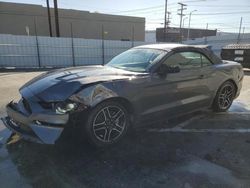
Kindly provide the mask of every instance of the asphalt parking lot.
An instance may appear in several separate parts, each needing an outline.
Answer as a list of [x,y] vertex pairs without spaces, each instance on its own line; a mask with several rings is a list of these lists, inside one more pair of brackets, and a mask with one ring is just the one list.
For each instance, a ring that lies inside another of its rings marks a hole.
[[[160,124],[155,125],[130,133],[119,145],[103,150],[92,148],[82,140],[71,135],[58,146],[43,145],[22,141],[16,136],[10,137],[11,133],[0,123],[0,187],[123,187],[181,187],[185,188],[226,187],[250,187],[250,81],[250,72],[246,71],[241,94],[227,113],[213,113],[209,111],[199,112]],[[0,118],[5,115],[4,107],[7,102],[19,97],[18,88],[27,81],[42,72],[2,72],[0,76]]]

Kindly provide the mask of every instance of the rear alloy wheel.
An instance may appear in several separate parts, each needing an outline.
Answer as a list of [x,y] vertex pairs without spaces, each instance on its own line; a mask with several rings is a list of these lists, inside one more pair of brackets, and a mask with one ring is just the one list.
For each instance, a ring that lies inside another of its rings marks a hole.
[[236,87],[235,86],[232,82],[228,81],[221,86],[217,93],[216,97],[214,101],[213,107],[214,111],[219,112],[223,112],[228,110],[231,106],[233,102],[235,95],[236,91]]
[[117,102],[109,101],[107,102],[103,102],[93,109],[89,116],[86,127],[86,132],[90,142],[95,145],[101,147],[105,146],[110,145],[119,141],[126,133],[128,128],[129,122],[129,116],[127,110],[120,104]]

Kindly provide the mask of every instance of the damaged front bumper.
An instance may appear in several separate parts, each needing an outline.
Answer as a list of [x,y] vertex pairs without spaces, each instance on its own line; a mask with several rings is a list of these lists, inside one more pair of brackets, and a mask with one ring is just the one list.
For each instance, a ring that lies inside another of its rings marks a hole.
[[19,135],[24,139],[39,143],[50,144],[55,144],[56,141],[60,136],[63,131],[65,126],[67,123],[69,119],[69,115],[67,114],[58,114],[46,112],[44,113],[32,113],[28,115],[23,113],[18,109],[18,105],[16,103],[10,102],[6,107],[7,112],[8,116],[4,118],[1,118],[5,126],[13,132],[18,134]]

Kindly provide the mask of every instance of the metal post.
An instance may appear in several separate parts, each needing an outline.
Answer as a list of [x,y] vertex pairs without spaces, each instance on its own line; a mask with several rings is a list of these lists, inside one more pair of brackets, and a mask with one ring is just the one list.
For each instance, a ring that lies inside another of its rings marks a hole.
[[134,47],[134,24],[132,27],[132,47]]
[[165,0],[165,16],[164,29],[164,42],[166,42],[166,37],[167,23],[167,6],[168,0]]
[[243,40],[245,32],[245,27],[243,27],[242,36],[242,40]]
[[72,58],[73,66],[76,66],[75,62],[75,58],[74,45],[74,40],[73,27],[72,23],[70,23],[71,33],[71,42],[72,54]]
[[49,0],[46,0],[47,4],[47,8],[48,18],[49,29],[50,37],[52,37],[52,32],[51,19],[50,9]]
[[193,12],[197,11],[198,10],[194,10],[190,12],[189,15],[189,20],[188,29],[187,40],[189,40],[190,36],[190,26],[191,20],[191,16]]
[[184,31],[185,25],[185,21],[187,18],[188,17],[184,17],[183,21],[182,30],[182,34],[183,38],[182,38],[184,41],[185,37],[184,34],[185,36]]
[[183,29],[185,26],[185,21],[187,18],[188,17],[184,17],[182,27]]
[[204,44],[207,44],[207,34],[208,26],[208,22],[206,25],[206,32],[204,42]]
[[104,27],[102,24],[102,65],[105,65],[105,56],[104,43]]
[[190,25],[192,12],[190,12],[189,15],[189,20],[188,29],[187,40],[189,40],[190,34]]
[[41,67],[40,54],[39,45],[37,33],[36,18],[35,16],[34,21],[34,26],[35,34],[36,42],[37,54],[38,62],[38,66]]
[[57,0],[54,0],[54,10],[55,20],[56,32],[56,36],[59,37],[60,37],[59,21],[58,11]]
[[167,18],[166,25],[166,29],[164,29],[164,42],[168,42],[167,38],[168,30],[170,22],[170,14],[172,13],[168,12],[167,13]]
[[240,22],[240,23],[238,36],[237,41],[237,45],[240,41],[240,36],[242,24],[242,16]]

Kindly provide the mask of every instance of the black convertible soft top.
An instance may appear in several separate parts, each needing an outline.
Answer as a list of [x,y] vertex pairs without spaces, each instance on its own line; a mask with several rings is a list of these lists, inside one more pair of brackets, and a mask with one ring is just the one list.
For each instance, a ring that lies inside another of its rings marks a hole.
[[199,52],[203,54],[208,57],[208,58],[212,60],[213,63],[217,64],[221,64],[222,62],[222,61],[219,57],[215,55],[211,49],[211,46],[207,45],[190,45],[174,43],[169,43],[167,44],[153,44],[140,46],[134,47],[137,48],[142,48],[159,49],[164,50],[169,52],[172,51],[177,51],[175,52],[182,51],[194,51]]
[[211,49],[211,46],[205,45],[186,45],[188,46],[184,46],[173,48],[172,51],[190,51],[199,52],[203,54],[208,57],[208,58],[212,60],[213,63],[217,64],[221,64],[222,62],[222,60],[216,55],[215,55]]

